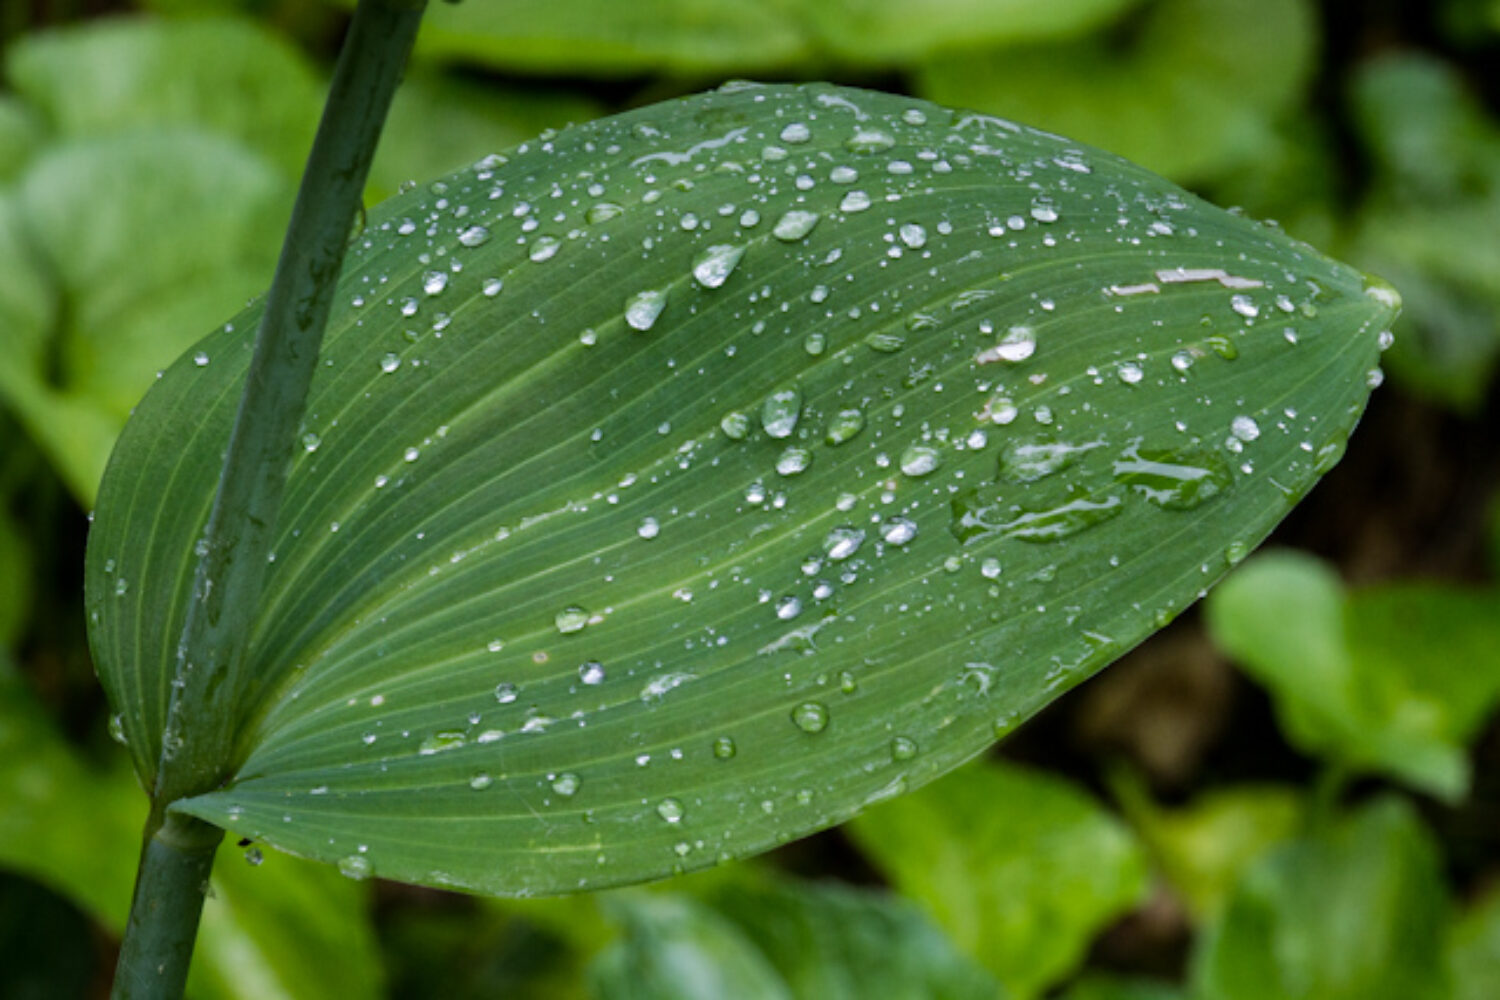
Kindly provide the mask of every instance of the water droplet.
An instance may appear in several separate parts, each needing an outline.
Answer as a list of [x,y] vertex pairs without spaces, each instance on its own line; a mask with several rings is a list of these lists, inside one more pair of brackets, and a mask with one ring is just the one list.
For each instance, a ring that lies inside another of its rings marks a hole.
[[518,697],[518,688],[514,683],[504,682],[497,685],[494,690],[495,700],[501,704],[509,704],[515,702]]
[[821,332],[814,332],[808,334],[804,339],[803,348],[809,355],[816,356],[822,355],[826,349],[826,336]]
[[855,409],[844,409],[835,413],[830,419],[826,434],[826,440],[828,444],[836,446],[846,442],[859,434],[865,425],[865,417],[862,411]]
[[818,213],[806,210],[794,209],[783,214],[773,227],[773,235],[779,240],[786,242],[795,242],[803,239],[812,232],[820,218]]
[[1146,450],[1133,445],[1112,465],[1116,482],[1133,489],[1154,504],[1170,510],[1189,510],[1229,489],[1232,484],[1232,477],[1225,463],[1214,453],[1164,450]]
[[467,228],[460,232],[458,236],[459,243],[466,247],[478,247],[489,241],[491,235],[488,229],[478,224]]
[[708,247],[695,258],[692,270],[695,279],[705,288],[719,288],[725,283],[744,254],[745,248],[728,244],[721,244]]
[[911,477],[923,477],[935,471],[941,465],[941,455],[937,449],[927,445],[915,444],[908,447],[901,456],[900,467],[904,474]]
[[649,540],[655,538],[659,534],[660,528],[659,521],[653,517],[645,517],[637,529],[637,533],[640,538]]
[[808,701],[798,705],[792,710],[791,719],[798,728],[805,732],[814,734],[820,732],[827,727],[829,720],[829,715],[825,706],[817,702]]
[[551,787],[555,793],[566,798],[571,797],[576,794],[581,785],[581,779],[573,772],[561,772],[551,779]]
[[467,741],[466,733],[456,730],[450,730],[433,733],[423,739],[419,746],[419,755],[430,755],[464,746]]
[[1402,298],[1398,291],[1390,284],[1377,276],[1366,274],[1363,281],[1363,290],[1365,295],[1389,309],[1393,317],[1402,310]]
[[1140,365],[1134,362],[1125,362],[1119,365],[1117,373],[1121,382],[1130,385],[1138,384],[1142,381],[1144,374]]
[[1029,326],[1018,325],[1010,328],[1002,339],[994,346],[984,350],[976,356],[976,363],[983,364],[1001,361],[1014,364],[1027,360],[1035,353],[1036,347],[1035,333]]
[[685,811],[680,801],[671,797],[663,799],[657,806],[656,810],[661,819],[670,824],[678,824],[684,817]]
[[981,575],[987,579],[996,579],[1002,574],[1002,566],[999,560],[993,557],[988,557],[983,559],[980,565],[980,569]]
[[1241,442],[1252,442],[1260,436],[1260,428],[1256,421],[1248,415],[1236,415],[1231,422],[1231,434]]
[[555,256],[561,246],[561,241],[555,237],[544,235],[536,239],[531,245],[528,256],[531,261],[540,263],[550,259]]
[[1248,295],[1242,294],[1231,295],[1231,307],[1233,311],[1243,317],[1253,319],[1259,315],[1259,309]]
[[651,329],[667,304],[667,291],[663,289],[650,289],[639,292],[627,299],[625,306],[625,317],[629,326],[638,331],[646,331]]
[[895,353],[901,350],[905,345],[905,337],[899,334],[887,332],[872,332],[864,338],[865,345],[880,353]]
[[321,444],[321,437],[317,434],[313,432],[306,432],[301,436],[301,441],[305,451],[309,453],[317,451]]
[[360,855],[349,855],[339,860],[337,866],[340,873],[349,878],[356,880],[363,880],[369,878],[373,873],[373,866],[367,857]]
[[732,411],[724,416],[720,422],[721,429],[726,436],[732,440],[742,440],[748,435],[750,428],[750,416],[740,411]]
[[895,138],[888,132],[882,129],[871,127],[859,126],[845,144],[850,151],[863,154],[881,152],[891,149],[895,144]]
[[555,626],[559,632],[565,634],[576,633],[582,630],[589,624],[590,614],[587,610],[576,605],[571,605],[556,613],[555,620]]
[[580,679],[584,684],[592,686],[600,684],[605,680],[606,672],[602,664],[597,661],[585,661],[578,669]]
[[914,521],[904,518],[894,518],[886,523],[882,531],[882,536],[886,543],[898,547],[906,545],[916,536],[918,528]]
[[587,222],[592,225],[600,224],[616,217],[623,213],[623,207],[615,203],[602,201],[593,205],[586,211],[585,216]]
[[812,454],[810,450],[801,447],[793,446],[787,448],[776,461],[776,471],[783,476],[790,476],[802,473],[809,467],[812,461]]
[[205,352],[200,350],[193,353],[193,363],[198,367],[206,367],[210,362],[209,355]]
[[927,235],[925,230],[921,225],[914,223],[908,223],[900,226],[899,231],[899,238],[904,245],[911,249],[919,249],[926,245]]
[[713,745],[713,753],[716,758],[722,760],[729,760],[737,755],[737,747],[734,740],[728,736],[722,736],[715,739]]
[[998,473],[1001,478],[1013,483],[1022,484],[1038,481],[1070,467],[1086,452],[1099,446],[1101,442],[1078,444],[1055,442],[1009,442],[1002,448],[998,462]]
[[449,277],[448,272],[431,270],[424,273],[422,279],[422,288],[427,295],[434,296],[444,291],[448,283]]
[[851,190],[842,197],[838,207],[841,212],[852,214],[865,211],[871,207],[872,201],[869,195],[864,190]]
[[802,607],[800,599],[794,596],[786,596],[779,601],[776,608],[776,615],[779,620],[791,620],[801,613]]
[[469,781],[470,788],[477,791],[483,790],[491,786],[493,782],[492,776],[484,772],[478,772],[471,777]]
[[794,431],[801,413],[802,397],[800,390],[795,385],[774,390],[763,402],[761,414],[763,428],[768,435],[775,439],[783,439],[791,436]]
[[779,135],[781,141],[791,144],[798,144],[807,142],[811,137],[811,131],[806,124],[799,122],[789,124],[782,129]]
[[1028,542],[1054,542],[1070,537],[1111,519],[1123,512],[1122,497],[1111,494],[1100,497],[1079,497],[1050,508],[1033,511],[1019,510],[999,497],[987,499],[976,490],[970,490],[953,498],[950,530],[962,544],[996,535]]
[[123,722],[123,716],[119,713],[115,713],[110,715],[108,722],[108,732],[110,736],[114,741],[123,746],[128,744]]
[[910,760],[916,757],[918,753],[918,745],[912,739],[898,735],[892,739],[890,746],[890,754],[893,761],[898,762]]
[[493,298],[498,295],[503,288],[503,280],[497,277],[492,277],[484,280],[482,284],[482,291],[485,296]]
[[380,365],[382,372],[387,373],[394,373],[400,366],[400,358],[397,354],[388,352],[381,358]]

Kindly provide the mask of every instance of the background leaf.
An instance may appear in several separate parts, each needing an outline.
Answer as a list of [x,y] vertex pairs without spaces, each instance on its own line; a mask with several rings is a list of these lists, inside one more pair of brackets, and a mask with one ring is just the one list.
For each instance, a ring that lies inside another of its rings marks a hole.
[[[207,1000],[314,1000],[334,995],[359,999],[380,996],[380,964],[366,910],[368,892],[324,867],[277,854],[255,869],[231,857],[217,867],[189,980],[190,995]],[[101,771],[85,762],[47,725],[44,712],[23,688],[0,653],[0,802],[0,868],[26,875],[61,893],[117,935],[124,926],[147,801],[127,770]]]
[[1346,597],[1333,571],[1309,556],[1277,552],[1258,558],[1232,577],[1209,601],[1209,621],[1218,642],[1276,696],[1279,719],[1289,738],[1307,752],[1330,755],[1347,765],[1390,774],[1449,800],[1462,795],[1469,784],[1465,748],[1500,696],[1500,671],[1492,666],[1500,636],[1500,599],[1492,592],[1411,584],[1358,591]]
[[[353,251],[314,385],[245,677],[232,781],[178,807],[244,834],[363,873],[512,894],[579,890],[709,865],[833,823],[954,767],[1193,601],[1335,461],[1364,399],[1393,297],[1286,237],[1222,212],[1119,160],[1007,123],[859,90],[738,87],[571,129],[386,203]],[[259,310],[254,306],[173,366],[142,403],[115,454],[89,544],[88,605],[94,654],[143,776],[152,774],[193,558]]]
[[961,948],[987,966],[1018,997],[1036,997],[1076,968],[1097,931],[1141,900],[1146,890],[1146,857],[1127,830],[1074,787],[1041,774],[1012,767],[976,764],[916,793],[885,804],[856,819],[848,829],[863,852],[902,893],[920,901]]
[[1247,871],[1220,924],[1213,930],[1197,958],[1194,978],[1198,996],[1208,1000],[1275,997],[1287,1000],[1390,1000],[1446,996],[1441,946],[1448,907],[1437,856],[1430,837],[1407,805],[1392,797],[1375,801],[1339,824],[1279,848]]

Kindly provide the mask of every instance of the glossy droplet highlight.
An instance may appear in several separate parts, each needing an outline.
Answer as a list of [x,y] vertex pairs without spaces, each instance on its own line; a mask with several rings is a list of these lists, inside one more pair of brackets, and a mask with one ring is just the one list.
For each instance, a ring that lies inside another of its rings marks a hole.
[[917,444],[907,448],[901,456],[900,467],[903,473],[910,477],[923,477],[935,471],[941,465],[941,455],[937,449],[928,445]]
[[794,209],[783,214],[773,228],[773,236],[784,242],[795,242],[803,239],[811,233],[818,223],[820,216],[815,212]]
[[556,613],[555,625],[558,632],[565,634],[577,633],[588,626],[591,614],[585,609],[574,604]]
[[656,812],[662,820],[670,824],[679,824],[685,815],[684,807],[678,799],[668,797],[662,800],[656,807]]

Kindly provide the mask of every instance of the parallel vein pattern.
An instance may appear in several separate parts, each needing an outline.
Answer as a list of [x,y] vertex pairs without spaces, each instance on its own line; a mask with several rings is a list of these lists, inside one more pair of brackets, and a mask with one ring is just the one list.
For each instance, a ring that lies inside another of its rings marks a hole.
[[[234,780],[177,808],[285,849],[339,863],[346,872],[507,894],[559,892],[649,878],[756,851],[835,822],[950,769],[1169,620],[1254,546],[1339,455],[1369,391],[1395,294],[1278,232],[1216,209],[1125,162],[1037,131],[908,99],[840,88],[736,86],[545,136],[381,206],[351,254],[295,463],[252,653],[252,695],[238,718]],[[89,610],[97,662],[143,775],[153,766],[192,563],[256,322],[254,306],[169,370],[139,408],[112,460],[89,549]]]

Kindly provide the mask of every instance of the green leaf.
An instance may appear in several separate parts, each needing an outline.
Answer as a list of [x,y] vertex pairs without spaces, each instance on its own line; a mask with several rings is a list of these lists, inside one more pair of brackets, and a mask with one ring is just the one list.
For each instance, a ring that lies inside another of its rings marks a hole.
[[986,45],[997,46],[1069,37],[1102,25],[1128,8],[1139,5],[1140,0],[931,0],[918,4],[897,0],[843,0],[837,3],[813,2],[799,7],[822,45],[840,60],[868,64],[906,63],[936,55],[946,58],[945,50]]
[[603,1000],[635,997],[668,1000],[713,1000],[743,997],[747,1000],[856,1000],[872,996],[902,1000],[997,1000],[1005,995],[993,978],[967,959],[910,904],[886,896],[833,885],[813,885],[772,878],[755,886],[740,882],[710,894],[706,902],[679,895],[623,894],[606,904],[625,923],[625,936],[600,955],[594,970],[596,993]]
[[[506,894],[570,891],[649,878],[763,850],[947,771],[1179,612],[1259,539],[1337,458],[1362,405],[1394,296],[1302,244],[1214,208],[1118,159],[1000,121],[861,90],[739,86],[567,130],[385,203],[353,248],[314,382],[251,649],[225,785],[178,808],[349,871]],[[87,600],[95,661],[147,781],[154,772],[194,559],[259,313],[255,305],[174,364],[139,406],[112,459],[88,548]]]
[[1200,182],[1260,157],[1278,144],[1273,127],[1277,115],[1291,107],[1303,93],[1315,67],[1316,23],[1307,0],[1162,0],[1147,9],[1124,47],[1108,34],[1090,36],[1077,42],[943,53],[920,69],[918,92],[932,100],[1006,115],[1108,148],[1182,182]]
[[756,880],[743,879],[708,895],[708,901],[721,914],[727,916],[762,953],[788,985],[791,996],[808,1000],[855,1000],[875,996],[897,1000],[923,1000],[932,996],[953,1000],[1002,1000],[1007,994],[983,968],[964,956],[915,906],[899,898],[827,883],[812,884],[762,877]]
[[1233,576],[1208,602],[1209,621],[1217,641],[1274,696],[1280,721],[1290,741],[1306,752],[1329,756],[1348,766],[1387,773],[1443,798],[1456,799],[1467,789],[1469,777],[1466,747],[1500,696],[1500,594],[1445,586],[1410,584],[1391,585],[1345,594],[1333,570],[1308,556],[1287,552],[1262,556]]
[[1266,785],[1233,787],[1208,792],[1184,807],[1165,811],[1148,799],[1146,789],[1127,782],[1120,790],[1125,811],[1163,874],[1200,923],[1216,918],[1244,870],[1271,848],[1295,835],[1303,824],[1305,811],[1299,792],[1295,788]]
[[17,174],[41,141],[40,125],[31,109],[10,94],[0,94],[0,183],[8,182]]
[[1453,991],[1451,1000],[1486,1000],[1500,992],[1500,892],[1491,890],[1484,897],[1461,914],[1451,925],[1446,950],[1447,967]]
[[31,606],[32,558],[29,543],[14,520],[5,509],[0,508],[0,648],[9,649],[23,633]]
[[[0,249],[15,254],[17,266],[46,276],[33,286],[20,277],[0,279],[0,313],[20,321],[0,327],[0,345],[23,361],[0,374],[0,390],[57,464],[80,500],[91,501],[114,435],[160,368],[221,319],[225,303],[243,301],[256,291],[274,263],[278,231],[290,206],[290,183],[268,163],[233,142],[197,132],[139,131],[57,144],[34,158],[16,188],[14,237],[0,236]],[[0,209],[0,235],[7,229]]]
[[725,919],[686,897],[638,895],[615,900],[616,915],[626,926],[626,939],[601,953],[591,972],[593,994],[603,1000],[793,1000],[794,995],[764,956]]
[[[189,982],[191,995],[208,1000],[317,1000],[331,996],[362,998],[379,996],[380,970],[374,934],[366,914],[367,892],[325,867],[274,854],[256,869],[228,857],[216,870]],[[0,654],[0,803],[0,867],[28,875],[67,897],[115,934],[124,928],[147,803],[130,772],[121,768],[102,771],[85,762],[54,732]]]
[[1352,85],[1352,113],[1374,162],[1374,176],[1370,194],[1358,214],[1351,252],[1372,265],[1390,264],[1389,273],[1411,292],[1409,316],[1396,330],[1396,346],[1390,357],[1391,371],[1407,385],[1455,409],[1472,412],[1482,404],[1500,354],[1500,326],[1495,319],[1500,302],[1500,176],[1500,130],[1454,68],[1430,57],[1402,53],[1375,59],[1362,66]]
[[742,0],[728,5],[717,0],[637,0],[628,4],[606,0],[575,0],[566,4],[540,0],[514,0],[501,6],[492,3],[434,4],[427,13],[417,45],[419,54],[477,61],[522,72],[614,76],[636,73],[719,74],[732,69],[742,71],[791,68],[810,56],[809,41],[802,27],[783,12],[781,0]]
[[157,128],[199,129],[238,140],[293,174],[300,169],[315,129],[322,86],[305,58],[288,42],[252,21],[235,18],[197,17],[182,20],[104,19],[69,28],[23,36],[7,51],[6,74],[14,90],[39,110],[61,137],[81,137]]
[[1397,1000],[1446,996],[1441,949],[1448,909],[1439,855],[1430,836],[1405,802],[1384,797],[1329,830],[1279,847],[1245,874],[1220,924],[1210,930],[1195,960],[1195,995],[1207,1000],[1357,1000]]
[[961,948],[985,964],[1017,997],[1035,997],[1080,965],[1095,934],[1141,900],[1147,887],[1146,858],[1130,832],[1076,787],[1043,773],[986,764],[969,767],[918,793],[890,802],[856,820],[849,829],[859,847],[902,893],[920,901]]
[[507,88],[475,85],[458,77],[413,69],[398,89],[372,166],[368,188],[382,199],[396,193],[401,184],[442,174],[472,163],[497,149],[510,148],[546,129],[595,118],[601,113],[597,103],[565,91],[550,91],[537,86]]
[[1088,974],[1061,996],[1063,1000],[1186,1000],[1186,996],[1181,989],[1173,985],[1152,980],[1120,977],[1100,974]]

